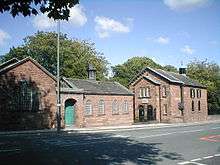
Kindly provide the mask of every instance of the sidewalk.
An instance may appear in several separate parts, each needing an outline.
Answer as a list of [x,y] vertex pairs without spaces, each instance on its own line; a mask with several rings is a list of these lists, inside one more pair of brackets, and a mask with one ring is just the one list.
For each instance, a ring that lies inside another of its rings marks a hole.
[[[207,121],[190,123],[170,123],[172,124],[165,123],[147,124],[138,124],[126,126],[109,126],[85,128],[68,127],[62,130],[61,131],[61,132],[74,133],[98,133],[105,132],[124,131],[131,130],[150,129],[155,129],[173,127],[184,127],[196,125],[201,125],[215,123],[220,123],[220,120],[211,120],[213,121],[208,120]],[[58,131],[55,129],[46,129],[42,130],[36,130],[18,131],[8,131],[0,132],[0,136],[2,135],[6,135],[25,134],[34,134],[51,133],[55,133]]]
[[165,123],[147,124],[138,124],[127,126],[109,126],[85,128],[81,128],[71,127],[66,128],[62,131],[65,131],[69,133],[73,132],[82,133],[95,133],[108,132],[121,131],[132,130],[149,129],[167,128],[170,127],[184,127],[196,125],[201,125],[215,123],[220,123],[220,120],[216,120],[210,121],[206,120],[208,121],[197,122],[189,123]]

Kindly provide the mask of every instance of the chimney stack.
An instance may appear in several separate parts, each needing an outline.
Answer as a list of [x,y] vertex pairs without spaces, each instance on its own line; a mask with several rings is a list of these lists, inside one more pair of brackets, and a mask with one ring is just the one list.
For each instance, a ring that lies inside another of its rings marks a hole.
[[186,75],[186,68],[179,68],[179,74]]
[[89,64],[88,67],[87,72],[88,70],[88,79],[91,80],[96,80],[96,70],[92,64]]

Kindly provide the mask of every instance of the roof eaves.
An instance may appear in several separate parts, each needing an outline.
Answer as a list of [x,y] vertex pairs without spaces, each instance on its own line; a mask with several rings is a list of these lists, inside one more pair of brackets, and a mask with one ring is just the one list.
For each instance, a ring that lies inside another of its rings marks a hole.
[[[162,77],[171,82],[176,83],[184,84],[184,82],[178,80],[176,81],[177,80],[172,80],[169,78],[163,75],[157,71],[149,67],[147,67],[148,69]],[[176,79],[176,78],[169,74],[169,75],[175,79]],[[168,73],[167,72],[167,74],[168,74]]]
[[144,76],[143,78],[148,80],[157,85],[160,85],[161,83],[155,80],[154,80],[151,78],[147,76]]
[[114,83],[115,83],[125,90],[130,94],[133,94],[133,92],[132,92],[124,86],[118,82],[114,81]]

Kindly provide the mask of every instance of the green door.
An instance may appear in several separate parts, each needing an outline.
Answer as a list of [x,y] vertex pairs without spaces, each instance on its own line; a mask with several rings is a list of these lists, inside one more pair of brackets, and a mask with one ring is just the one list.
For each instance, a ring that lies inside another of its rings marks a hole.
[[65,104],[65,124],[66,126],[70,126],[74,124],[75,115],[74,112],[75,112],[74,109],[74,102],[71,100],[67,100]]

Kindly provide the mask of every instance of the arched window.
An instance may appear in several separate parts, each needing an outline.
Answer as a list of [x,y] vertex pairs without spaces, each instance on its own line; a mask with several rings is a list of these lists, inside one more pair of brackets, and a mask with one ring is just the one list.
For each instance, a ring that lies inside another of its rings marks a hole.
[[126,99],[123,103],[123,113],[129,113],[128,101]]
[[201,109],[201,103],[202,102],[198,101],[198,111],[202,110]]
[[192,111],[194,111],[195,110],[194,105],[194,101],[192,101]]
[[99,114],[105,114],[105,105],[104,100],[101,99],[99,102]]
[[117,100],[114,100],[112,104],[112,114],[118,114],[119,112]]
[[39,109],[39,102],[40,104],[39,97],[39,92],[38,90],[33,83],[27,80],[25,80],[23,79],[18,82],[18,85],[15,90],[14,88],[13,95],[13,96],[10,101],[10,107],[8,107],[12,110],[21,111],[38,111]]
[[87,100],[85,106],[85,115],[92,115],[92,102],[89,100]]

